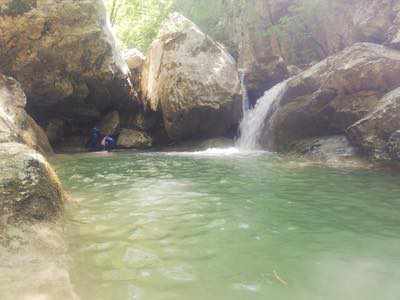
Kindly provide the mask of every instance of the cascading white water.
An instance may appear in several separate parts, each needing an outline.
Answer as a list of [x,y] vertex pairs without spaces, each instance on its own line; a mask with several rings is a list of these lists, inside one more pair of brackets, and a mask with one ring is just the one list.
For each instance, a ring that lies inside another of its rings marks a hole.
[[279,101],[287,90],[287,81],[283,81],[267,91],[265,93],[257,102],[257,104],[253,110],[247,111],[244,115],[240,125],[240,136],[238,140],[236,145],[239,149],[244,150],[256,150],[260,148],[260,139],[265,121],[268,114],[271,106],[275,101]]
[[250,108],[250,103],[247,88],[245,82],[245,74],[244,70],[239,70],[241,83],[242,95],[242,101],[243,117],[248,112]]

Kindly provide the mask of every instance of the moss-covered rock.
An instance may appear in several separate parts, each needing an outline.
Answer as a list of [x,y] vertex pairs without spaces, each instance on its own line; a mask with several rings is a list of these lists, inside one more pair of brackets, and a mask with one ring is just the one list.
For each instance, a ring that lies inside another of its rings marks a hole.
[[58,180],[56,175],[42,155],[25,145],[17,143],[2,143],[0,146],[0,168],[2,171],[0,175],[0,219],[5,223],[18,220],[41,221],[54,219],[62,213],[64,197],[60,182]]

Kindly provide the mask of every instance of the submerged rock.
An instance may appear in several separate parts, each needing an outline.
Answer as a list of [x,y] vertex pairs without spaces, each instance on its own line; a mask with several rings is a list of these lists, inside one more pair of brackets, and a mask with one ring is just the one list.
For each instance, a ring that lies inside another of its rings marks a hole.
[[350,143],[348,139],[345,135],[337,135],[335,136],[331,136],[312,138],[299,141],[294,143],[290,145],[290,151],[299,154],[303,155],[308,158],[324,161],[335,161],[348,159],[352,159],[356,157],[356,150]]
[[400,160],[400,107],[400,88],[397,88],[383,97],[371,111],[368,115],[351,126],[347,131],[352,142],[359,147],[366,154],[374,159],[383,160]]
[[0,227],[0,254],[3,262],[0,267],[0,287],[2,300],[48,300],[52,299],[65,300],[80,300],[74,291],[69,272],[70,258],[68,251],[68,244],[64,241],[65,233],[65,229],[62,224],[55,222],[49,223],[41,222],[33,224],[25,224],[9,225],[4,227]]
[[67,1],[69,0],[29,1],[6,0],[0,2],[0,69],[8,75],[12,76],[20,82],[28,98],[28,109],[41,124],[45,125],[52,119],[68,119],[82,125],[99,121],[103,112],[131,104],[128,74],[129,70],[116,49],[114,39],[107,25],[106,10],[103,1],[99,0]]
[[131,129],[122,129],[117,141],[117,146],[121,148],[128,149],[143,149],[150,148],[152,145],[152,139],[145,132],[137,130]]
[[162,113],[165,129],[170,139],[177,141],[195,137],[210,137],[222,135],[238,124],[241,116],[241,90],[236,63],[223,47],[201,32],[199,28],[190,21],[181,15],[174,12],[163,25],[158,38],[151,46],[147,57],[142,76],[141,89],[145,100],[145,104],[151,111],[158,111]]
[[307,138],[338,134],[343,134],[349,126],[366,116],[384,94],[400,85],[400,51],[390,49],[380,45],[365,43],[361,43],[348,48],[334,56],[330,57],[295,77],[287,81],[285,91],[280,101],[274,103],[271,111],[265,123],[265,129],[261,140],[264,145],[280,151],[287,151],[290,143]]

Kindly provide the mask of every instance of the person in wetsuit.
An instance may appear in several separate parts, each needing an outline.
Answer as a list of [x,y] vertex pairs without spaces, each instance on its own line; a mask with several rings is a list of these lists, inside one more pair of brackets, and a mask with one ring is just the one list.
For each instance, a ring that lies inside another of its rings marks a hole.
[[96,127],[94,127],[91,132],[91,136],[89,144],[89,150],[92,151],[97,151],[99,147],[100,134],[100,130]]
[[103,138],[101,145],[105,148],[103,149],[109,152],[114,149],[115,149],[116,145],[115,139],[112,137],[108,135]]

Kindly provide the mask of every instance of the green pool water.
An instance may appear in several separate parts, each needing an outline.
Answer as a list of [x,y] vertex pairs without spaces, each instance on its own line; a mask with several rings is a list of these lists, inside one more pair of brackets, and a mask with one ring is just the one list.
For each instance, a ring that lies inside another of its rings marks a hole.
[[54,163],[65,187],[79,203],[68,206],[65,231],[70,261],[70,276],[76,292],[82,300],[101,299],[195,300],[232,299],[310,300],[317,299],[374,299],[400,300],[400,175],[368,170],[340,169],[308,165],[298,161],[292,161],[266,153],[238,153],[232,149],[189,153],[122,153],[61,156]]

